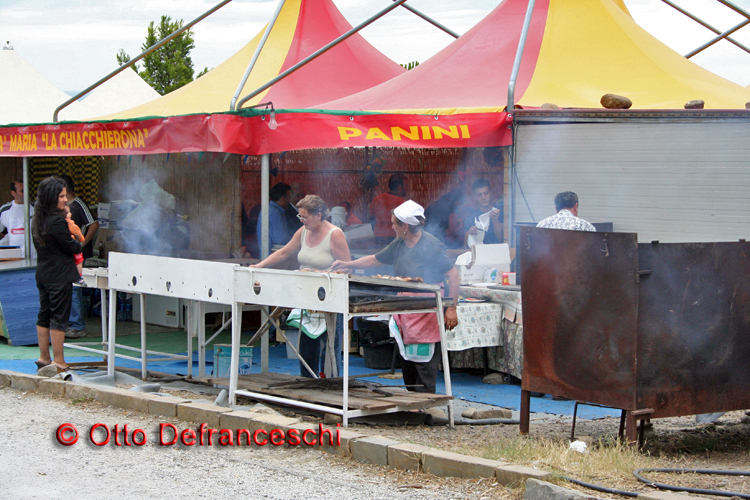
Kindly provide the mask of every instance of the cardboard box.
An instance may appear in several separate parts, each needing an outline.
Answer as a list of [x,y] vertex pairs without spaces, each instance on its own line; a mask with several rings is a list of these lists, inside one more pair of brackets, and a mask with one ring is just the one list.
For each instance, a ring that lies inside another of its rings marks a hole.
[[[108,207],[103,207],[104,204],[100,204],[99,210],[104,209],[108,217],[107,220],[107,225],[108,229],[122,229],[122,222],[138,205],[138,203],[132,200],[119,200],[117,201],[112,201]],[[101,219],[100,221],[100,228],[101,226]]]
[[104,247],[104,258],[107,258],[109,252],[125,252],[125,242],[121,231],[110,229],[99,229],[95,245],[95,249],[98,249],[99,242],[102,242]]
[[480,245],[472,246],[469,251],[459,256],[456,261],[456,269],[458,270],[461,284],[481,283],[485,281],[485,270],[490,269],[496,269],[498,277],[504,272],[510,271],[510,264],[511,260],[508,244],[492,244],[490,245]]
[[348,241],[371,237],[373,236],[373,232],[371,224],[354,224],[348,226],[344,229],[344,233],[347,240]]

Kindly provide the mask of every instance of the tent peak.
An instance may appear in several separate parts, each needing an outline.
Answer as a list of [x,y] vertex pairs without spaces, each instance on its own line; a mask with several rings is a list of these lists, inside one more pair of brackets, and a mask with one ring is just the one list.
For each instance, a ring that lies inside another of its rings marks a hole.
[[3,46],[2,50],[14,50],[13,47],[10,43],[10,41],[6,41],[6,45],[4,46]]

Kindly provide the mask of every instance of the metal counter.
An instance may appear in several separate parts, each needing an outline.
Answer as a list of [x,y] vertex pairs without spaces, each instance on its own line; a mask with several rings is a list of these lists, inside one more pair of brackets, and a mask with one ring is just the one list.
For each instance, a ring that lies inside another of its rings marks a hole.
[[[241,324],[240,317],[243,305],[248,304],[264,307],[300,308],[328,313],[338,313],[344,315],[343,352],[349,353],[350,336],[348,327],[349,319],[353,317],[400,313],[434,313],[438,315],[446,391],[447,397],[452,395],[443,321],[443,304],[440,286],[342,274],[249,268],[230,263],[191,260],[143,255],[110,253],[108,283],[110,290],[175,297],[191,300],[197,304],[212,303],[231,305],[232,314],[232,354],[229,385],[230,402],[234,403],[237,394],[263,400],[264,395],[237,389],[238,379]],[[343,409],[325,408],[327,412],[341,415],[345,427],[350,417],[405,410],[398,406],[385,410],[348,410],[349,364],[348,356],[343,357]],[[116,299],[109,302],[108,372],[114,373]],[[414,300],[407,300],[397,297],[397,292],[421,292],[430,295]],[[266,334],[261,345],[262,354],[261,369],[267,372],[268,344]],[[450,420],[453,425],[453,406],[450,400],[448,406]],[[283,400],[286,404],[304,406],[299,401]]]

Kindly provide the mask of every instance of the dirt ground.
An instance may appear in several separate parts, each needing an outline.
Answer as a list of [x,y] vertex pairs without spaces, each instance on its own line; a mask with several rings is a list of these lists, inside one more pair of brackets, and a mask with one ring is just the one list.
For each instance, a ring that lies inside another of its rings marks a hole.
[[[358,423],[356,418],[350,422],[350,429],[370,435],[377,435],[400,441],[527,466],[552,472],[557,484],[601,498],[627,498],[620,495],[594,491],[562,480],[564,476],[614,489],[635,492],[653,491],[652,487],[637,480],[631,473],[637,468],[715,469],[720,470],[750,471],[750,411],[734,411],[725,414],[712,424],[698,424],[694,416],[655,419],[646,427],[644,445],[640,451],[617,440],[619,417],[593,420],[577,420],[576,437],[588,444],[586,457],[569,450],[571,427],[570,418],[546,419],[541,423],[532,420],[529,436],[520,437],[518,425],[458,425],[452,429],[446,425],[378,425]],[[683,487],[744,493],[750,499],[750,478],[738,476],[644,472],[644,476],[653,481]],[[467,484],[471,497],[486,498],[518,499],[523,497],[523,488],[506,488],[488,479]],[[284,407],[273,407],[280,413],[312,422],[324,421],[321,415],[302,415]],[[418,484],[430,484],[431,478],[422,474],[423,479],[415,479]],[[727,498],[716,496],[705,496],[709,498]]]

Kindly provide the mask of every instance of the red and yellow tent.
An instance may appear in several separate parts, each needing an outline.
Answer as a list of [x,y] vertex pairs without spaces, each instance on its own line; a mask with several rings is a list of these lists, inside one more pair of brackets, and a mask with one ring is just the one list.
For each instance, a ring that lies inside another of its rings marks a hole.
[[[189,86],[141,107],[111,117],[118,122],[27,127],[35,135],[21,136],[18,129],[0,129],[0,155],[38,155],[63,153],[45,150],[51,139],[39,136],[59,129],[69,154],[154,153],[176,151],[223,151],[242,154],[260,154],[296,149],[362,146],[397,147],[475,147],[509,145],[512,141],[512,116],[504,112],[508,99],[508,86],[529,0],[505,0],[477,25],[446,48],[411,71],[402,73],[357,35],[248,103],[272,101],[277,111],[278,128],[271,130],[258,110],[217,113],[226,108],[259,36],[236,56]],[[600,108],[600,98],[609,92],[631,98],[635,110],[681,109],[689,100],[702,99],[708,109],[742,109],[750,99],[750,90],[703,69],[662,44],[637,25],[621,0],[536,0],[515,89],[515,102],[522,107],[537,107],[550,102],[562,108]],[[350,27],[328,0],[289,0],[272,34],[271,48],[263,55],[243,93],[254,89]],[[8,134],[16,134],[15,143],[9,143]],[[37,150],[27,149],[34,139]]]
[[[258,142],[262,143],[262,135],[253,129],[268,131],[267,120],[260,119],[268,111],[251,109],[229,113],[230,103],[263,35],[263,30],[233,56],[197,80],[173,92],[137,107],[86,123],[66,122],[55,124],[0,127],[0,156],[59,156],[137,154],[198,151],[221,151],[253,155]],[[407,71],[377,50],[359,35],[355,34],[244,104],[244,109],[270,100],[276,108],[305,108],[352,94],[386,81]],[[254,67],[239,97],[243,97],[351,29],[350,25],[330,0],[286,0]]]
[[[682,109],[689,100],[702,99],[708,109],[743,109],[750,98],[748,89],[717,76],[679,55],[637,25],[621,0],[536,0],[515,89],[515,103],[523,107],[539,107],[545,103],[553,103],[562,108],[586,108],[601,109],[600,98],[609,92],[631,98],[634,109]],[[432,58],[407,73],[368,90],[314,107],[323,110],[357,110],[352,124],[337,124],[337,130],[320,129],[319,135],[327,134],[327,146],[361,145],[434,147],[439,145],[468,147],[509,144],[511,140],[507,115],[503,113],[508,101],[508,86],[529,0],[506,0],[472,29]],[[428,115],[435,120],[432,125],[408,128],[390,126],[404,114],[411,116]],[[453,132],[434,133],[452,126]],[[492,125],[491,131],[481,126],[488,123]],[[404,128],[415,133],[406,135]],[[374,117],[366,113],[382,113]]]

